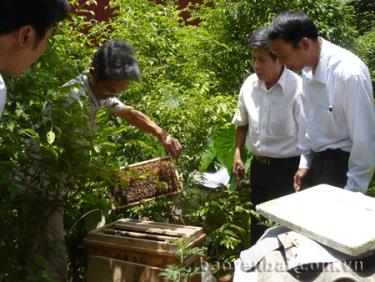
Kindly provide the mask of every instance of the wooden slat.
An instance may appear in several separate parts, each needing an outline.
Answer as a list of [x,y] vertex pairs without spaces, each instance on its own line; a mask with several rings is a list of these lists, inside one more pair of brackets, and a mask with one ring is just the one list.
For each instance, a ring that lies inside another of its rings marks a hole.
[[142,226],[150,226],[158,228],[163,228],[161,227],[168,228],[180,228],[188,230],[201,231],[202,231],[202,228],[200,227],[187,225],[175,224],[161,222],[157,222],[146,220],[137,220],[126,218],[122,218],[113,223],[116,223],[114,224],[121,223],[123,224],[130,223]]
[[172,229],[172,230],[180,228],[181,229],[186,230],[186,233],[184,233],[184,236],[192,236],[196,237],[202,234],[203,234],[203,229],[200,227],[185,225],[165,223],[145,220],[141,221],[132,219],[124,218],[123,218],[112,223],[89,232],[91,234],[97,234],[101,233],[103,229],[112,227],[112,226],[120,224],[126,226],[130,226],[129,230],[131,230],[133,226],[135,228],[139,227],[145,230],[147,230],[151,228],[162,229]]
[[179,228],[163,227],[155,225],[151,226],[150,224],[149,226],[145,225],[139,225],[129,224],[119,223],[113,225],[112,228],[114,227],[114,228],[123,230],[128,231],[135,231],[144,233],[155,234],[159,234],[171,236],[176,237],[192,236],[197,233],[198,230],[190,230],[185,228],[177,227]]
[[125,237],[139,238],[152,240],[161,241],[172,242],[170,241],[176,240],[176,237],[166,236],[162,236],[154,234],[149,234],[133,232],[117,230],[113,229],[104,229],[102,233],[114,235],[119,235]]
[[156,158],[153,159],[140,162],[136,163],[121,167],[120,169],[134,168],[135,167],[142,166],[147,164],[151,164],[153,163],[162,161],[167,160],[171,160],[171,157],[167,156],[162,157]]
[[[177,250],[177,246],[167,242],[154,242],[156,241],[150,242],[149,240],[141,239],[134,239],[127,237],[118,237],[112,236],[111,240],[102,240],[105,238],[91,238],[87,237],[84,240],[85,244],[90,245],[88,246],[94,248],[97,246],[106,247],[116,249],[120,251],[125,251],[130,250],[136,252],[149,253],[175,257]],[[110,236],[112,235],[102,234],[105,235]]]
[[97,243],[101,242],[106,245],[107,244],[113,245],[117,248],[122,249],[137,249],[138,251],[142,250],[145,252],[149,252],[160,251],[166,253],[172,253],[176,251],[176,245],[169,242],[163,241],[157,241],[148,239],[129,237],[125,237],[102,233],[98,234],[89,234],[85,237],[87,242],[91,241]]
[[203,241],[206,236],[206,234],[202,233],[193,240],[186,246],[187,248],[194,247],[198,245]]
[[[145,239],[139,238],[123,237],[107,234],[102,233],[99,237],[92,234],[88,234],[84,240],[84,243],[93,248],[96,246],[108,247],[122,251],[130,250],[138,252],[157,254],[165,255],[174,257],[177,251],[177,246],[169,242],[161,241],[152,241]],[[198,245],[202,242],[205,237],[204,233],[190,242],[187,247],[190,248]]]

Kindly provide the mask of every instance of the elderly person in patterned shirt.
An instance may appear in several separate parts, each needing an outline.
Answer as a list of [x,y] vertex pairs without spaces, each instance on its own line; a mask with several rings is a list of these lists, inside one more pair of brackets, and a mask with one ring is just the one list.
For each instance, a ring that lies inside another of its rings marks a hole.
[[173,137],[160,127],[145,114],[136,110],[129,106],[124,104],[114,96],[126,89],[130,81],[139,79],[140,75],[140,68],[137,61],[133,55],[132,48],[127,42],[121,41],[110,41],[100,47],[94,56],[92,67],[88,75],[82,74],[65,85],[72,88],[70,90],[75,98],[80,99],[85,96],[89,96],[91,104],[92,125],[95,129],[95,117],[100,108],[106,108],[108,111],[117,115],[138,128],[155,136],[164,146],[167,151],[174,157],[178,157],[181,151],[181,146],[178,140]]

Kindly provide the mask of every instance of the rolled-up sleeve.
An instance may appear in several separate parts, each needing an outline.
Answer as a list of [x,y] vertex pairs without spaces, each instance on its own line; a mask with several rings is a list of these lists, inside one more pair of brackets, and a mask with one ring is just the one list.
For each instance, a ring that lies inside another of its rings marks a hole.
[[102,105],[105,106],[110,113],[117,113],[127,109],[131,109],[132,107],[126,105],[118,99],[114,97],[112,98],[106,99],[104,104]]

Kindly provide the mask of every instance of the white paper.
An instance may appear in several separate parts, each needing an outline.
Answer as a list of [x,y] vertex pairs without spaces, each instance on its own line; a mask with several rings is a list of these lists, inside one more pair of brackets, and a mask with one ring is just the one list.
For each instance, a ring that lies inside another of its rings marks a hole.
[[226,168],[222,166],[217,172],[213,173],[206,173],[208,172],[202,173],[195,173],[191,176],[195,182],[196,183],[206,187],[209,188],[228,187],[229,185],[230,180],[230,176]]

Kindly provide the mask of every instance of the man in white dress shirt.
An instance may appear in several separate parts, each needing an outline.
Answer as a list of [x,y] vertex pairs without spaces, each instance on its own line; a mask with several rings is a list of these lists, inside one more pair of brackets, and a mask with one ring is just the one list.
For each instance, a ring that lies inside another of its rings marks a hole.
[[[239,94],[238,109],[233,119],[233,123],[237,126],[236,135],[236,143],[233,168],[233,172],[238,181],[245,179],[245,170],[241,155],[242,148],[246,144],[253,156],[250,175],[251,195],[251,200],[254,205],[294,192],[293,187],[293,177],[297,170],[300,159],[300,153],[298,149],[298,139],[300,108],[300,97],[302,93],[302,79],[297,75],[280,64],[276,56],[268,48],[268,28],[258,29],[251,37],[249,43],[252,50],[252,63],[255,73],[249,76],[243,84]],[[251,229],[251,239],[254,244],[264,232],[266,226],[261,226],[256,218],[252,218]]]
[[302,70],[304,90],[302,102],[303,118],[300,148],[302,153],[299,169],[295,176],[295,190],[299,191],[303,187],[309,187],[324,183],[344,188],[351,191],[366,192],[374,171],[375,161],[375,116],[372,85],[368,69],[362,61],[352,53],[318,36],[318,30],[314,23],[302,12],[284,12],[277,17],[270,26],[269,38],[271,47],[282,63],[297,71]]
[[53,27],[68,15],[69,6],[66,0],[52,0],[48,1],[36,0],[31,0],[27,1],[21,0],[13,0],[11,1],[0,1],[0,118],[5,104],[7,92],[2,76],[3,75],[13,78],[18,76],[41,56],[44,52],[47,46],[48,39],[52,33]]
[[174,157],[178,157],[181,151],[181,146],[178,140],[173,137],[161,128],[146,115],[124,104],[114,96],[126,89],[130,81],[139,79],[140,75],[140,68],[137,61],[133,55],[132,47],[127,42],[121,41],[110,41],[100,47],[94,56],[92,67],[88,75],[84,74],[64,85],[71,88],[72,95],[78,99],[88,95],[91,105],[91,119],[92,126],[95,130],[95,120],[97,112],[102,107],[119,116],[136,127],[155,136],[163,145],[168,152]]

